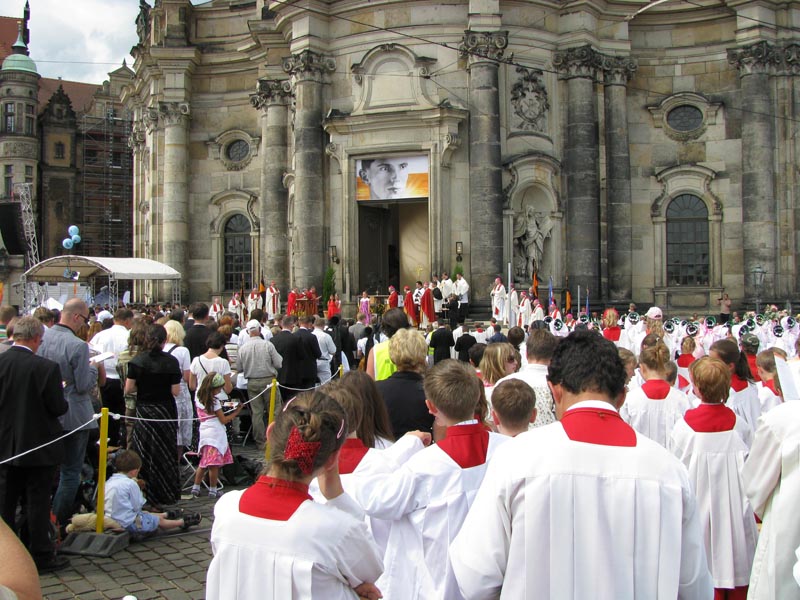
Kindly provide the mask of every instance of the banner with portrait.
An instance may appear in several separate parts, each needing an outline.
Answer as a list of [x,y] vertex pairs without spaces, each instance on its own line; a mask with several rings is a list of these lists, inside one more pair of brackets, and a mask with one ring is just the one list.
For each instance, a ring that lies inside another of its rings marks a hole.
[[420,199],[427,199],[429,195],[429,155],[417,155],[415,156],[381,156],[356,160],[357,201],[386,201]]

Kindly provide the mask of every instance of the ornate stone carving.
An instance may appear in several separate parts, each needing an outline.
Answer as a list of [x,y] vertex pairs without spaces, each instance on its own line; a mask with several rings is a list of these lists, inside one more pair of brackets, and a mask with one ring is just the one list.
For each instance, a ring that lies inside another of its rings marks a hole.
[[146,125],[141,119],[133,123],[128,141],[129,148],[135,152],[141,151],[146,141]]
[[728,50],[728,62],[739,69],[741,75],[745,75],[755,73],[766,73],[780,64],[782,57],[782,52],[767,41],[762,41],[745,47]]
[[547,90],[542,78],[542,71],[536,70],[530,70],[523,67],[517,67],[516,72],[520,74],[520,79],[511,87],[511,97],[510,101],[515,115],[520,119],[516,128],[524,130],[545,133],[547,128],[547,112],[550,108]]
[[625,85],[632,77],[638,68],[638,64],[636,60],[627,56],[602,56],[602,67],[605,83],[609,85]]
[[[459,54],[463,57],[468,57],[472,60],[483,58],[493,61],[499,61],[504,60],[504,55],[508,44],[508,31],[481,32],[466,30],[465,34],[459,47]],[[510,62],[513,58],[513,54],[505,59]]]
[[251,105],[258,110],[264,109],[273,104],[284,104],[292,94],[292,88],[291,83],[288,79],[284,80],[279,80],[262,78],[257,81],[256,92],[250,96]]
[[185,125],[190,117],[190,105],[186,102],[158,102],[158,115],[162,122],[167,126],[174,125]]
[[783,58],[787,72],[794,74],[800,73],[800,45],[795,43],[791,43],[783,48]]
[[602,69],[604,56],[596,51],[589,45],[572,48],[565,50],[556,52],[553,57],[553,65],[560,74],[561,79],[567,79],[579,77],[594,79],[598,70]]
[[461,137],[455,132],[449,132],[442,138],[442,166],[449,166],[452,155],[461,145]]
[[31,142],[19,140],[21,141],[7,141],[1,144],[0,145],[0,156],[29,159],[33,159],[34,160],[38,158],[38,148],[35,141]]
[[260,231],[260,221],[255,209],[256,203],[258,201],[258,197],[251,194],[247,203],[247,211],[253,226],[254,231]]
[[284,71],[293,77],[301,80],[306,79],[320,80],[324,74],[335,71],[336,65],[335,61],[331,58],[310,50],[303,50],[302,52],[283,58],[282,66]]

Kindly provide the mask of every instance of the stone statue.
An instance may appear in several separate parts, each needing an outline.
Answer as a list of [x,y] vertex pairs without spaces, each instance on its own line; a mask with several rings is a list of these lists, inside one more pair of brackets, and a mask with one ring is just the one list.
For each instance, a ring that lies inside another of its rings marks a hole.
[[[534,207],[529,205],[524,210],[520,211],[515,215],[514,230],[514,239],[515,253],[525,261],[515,261],[516,276],[531,280],[534,272],[540,270],[545,240],[550,236],[553,225],[549,215],[542,213],[536,214]],[[519,273],[521,268],[523,272]]]
[[151,8],[145,0],[140,0],[140,11],[135,21],[138,38],[140,44],[144,44],[149,32],[150,12]]

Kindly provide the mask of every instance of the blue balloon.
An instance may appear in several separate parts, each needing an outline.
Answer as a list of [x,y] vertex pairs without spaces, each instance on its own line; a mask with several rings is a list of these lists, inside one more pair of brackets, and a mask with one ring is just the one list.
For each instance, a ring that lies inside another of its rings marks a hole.
[[64,248],[68,250],[72,249],[74,244],[71,238],[65,238],[62,242],[63,249]]
[[79,228],[78,227],[74,225],[70,225],[68,228],[68,232],[70,236],[74,236],[79,234],[80,232]]
[[80,235],[76,233],[77,234],[73,234],[71,239],[73,243],[74,244],[78,244],[80,243],[82,238],[81,237]]

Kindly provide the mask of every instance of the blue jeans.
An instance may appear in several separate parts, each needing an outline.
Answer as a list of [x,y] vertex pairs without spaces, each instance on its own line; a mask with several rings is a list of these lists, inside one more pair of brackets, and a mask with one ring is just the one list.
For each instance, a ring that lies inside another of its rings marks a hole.
[[76,497],[80,484],[80,477],[91,430],[85,429],[74,433],[63,440],[64,448],[64,460],[60,467],[60,477],[58,487],[53,498],[53,511],[59,524],[66,525],[73,515]]

